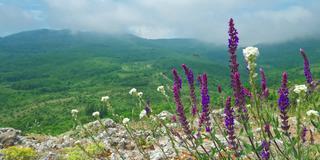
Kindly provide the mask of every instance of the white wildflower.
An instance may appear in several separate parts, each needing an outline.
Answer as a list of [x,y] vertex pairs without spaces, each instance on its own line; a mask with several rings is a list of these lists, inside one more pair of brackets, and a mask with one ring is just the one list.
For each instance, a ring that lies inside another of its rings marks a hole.
[[302,92],[307,92],[307,86],[303,84],[304,85],[295,85],[295,87],[293,91],[298,94],[300,94]]
[[258,48],[254,47],[245,47],[247,48],[243,49],[243,54],[245,58],[246,62],[247,60],[248,62],[251,57],[255,57],[259,56],[259,52]]
[[72,109],[71,112],[72,116],[75,117],[77,115],[79,111],[76,109]]
[[300,99],[298,99],[295,101],[299,104],[300,103]]
[[105,96],[101,97],[101,99],[102,102],[107,102],[108,101],[110,97],[108,96]]
[[124,118],[122,122],[123,124],[127,124],[130,120],[129,118]]
[[319,112],[314,110],[310,110],[306,112],[307,116],[312,116],[313,115],[319,117]]
[[165,94],[165,90],[164,86],[158,86],[157,89],[157,91],[163,94]]
[[100,115],[101,114],[97,111],[98,112],[93,112],[92,115],[94,117],[99,117]]
[[251,107],[251,104],[247,104],[246,107],[249,108]]
[[139,92],[138,91],[137,96],[141,98],[143,96],[143,92]]
[[135,95],[137,93],[137,89],[136,88],[132,88],[129,92],[130,95]]
[[147,113],[146,110],[143,109],[140,113],[140,116],[139,114],[140,119],[141,119],[146,116]]

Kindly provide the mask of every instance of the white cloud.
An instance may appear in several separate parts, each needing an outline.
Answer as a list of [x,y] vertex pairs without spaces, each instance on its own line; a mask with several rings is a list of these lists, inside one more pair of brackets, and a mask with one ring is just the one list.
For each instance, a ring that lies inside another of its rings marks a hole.
[[[38,20],[45,19],[51,28],[65,28],[75,30],[79,30],[105,32],[129,32],[147,38],[162,38],[183,37],[194,38],[221,43],[227,43],[227,27],[229,18],[233,16],[240,35],[241,45],[253,44],[263,42],[272,42],[288,40],[293,38],[320,34],[318,27],[320,23],[319,12],[320,2],[317,0],[307,0],[302,2],[298,0],[263,0],[259,1],[247,0],[143,0],[45,0],[45,12],[43,16],[36,12],[33,13],[34,17],[32,18]],[[17,19],[15,16],[8,19]],[[35,23],[35,21],[31,20],[30,23]]]
[[5,35],[13,33],[19,31],[24,30],[28,30],[37,28],[45,26],[44,23],[41,18],[42,14],[41,11],[37,10],[25,10],[20,8],[13,5],[9,5],[2,3],[0,5],[0,35]]

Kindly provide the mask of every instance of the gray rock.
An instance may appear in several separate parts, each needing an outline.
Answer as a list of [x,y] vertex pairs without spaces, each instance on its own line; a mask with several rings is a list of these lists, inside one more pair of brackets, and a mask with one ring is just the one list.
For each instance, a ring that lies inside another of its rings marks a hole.
[[166,119],[170,120],[172,118],[173,114],[168,111],[163,111],[157,115],[159,118],[165,120]]
[[159,150],[155,150],[151,152],[150,153],[150,159],[153,160],[165,160],[166,158],[164,154]]
[[115,122],[111,119],[103,119],[102,122],[105,126],[105,127],[110,128],[115,128],[116,126]]
[[52,152],[48,152],[50,153],[47,153],[42,157],[38,160],[58,160],[59,159],[58,154]]
[[0,131],[0,148],[5,147],[7,147],[12,146],[18,143],[19,142],[19,138],[18,137],[21,133],[21,131],[20,130],[16,130],[12,128],[1,128]]

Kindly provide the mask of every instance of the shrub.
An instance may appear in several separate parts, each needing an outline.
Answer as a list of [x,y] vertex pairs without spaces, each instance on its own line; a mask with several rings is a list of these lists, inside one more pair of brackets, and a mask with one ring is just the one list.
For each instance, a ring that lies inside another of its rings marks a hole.
[[4,159],[7,160],[32,160],[36,159],[37,155],[36,151],[34,149],[27,147],[16,146],[12,146],[2,150],[1,153],[4,154]]

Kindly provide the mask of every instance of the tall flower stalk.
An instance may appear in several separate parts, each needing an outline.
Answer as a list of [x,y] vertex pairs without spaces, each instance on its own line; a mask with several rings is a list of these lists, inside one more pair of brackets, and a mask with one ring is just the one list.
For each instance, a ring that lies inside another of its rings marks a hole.
[[194,79],[194,75],[191,69],[189,68],[184,64],[182,64],[182,68],[184,69],[186,77],[187,77],[188,85],[189,83],[190,96],[192,104],[190,105],[192,105],[191,110],[192,116],[194,117],[196,116],[198,112],[197,103],[195,92]]
[[178,117],[180,123],[183,128],[184,133],[188,136],[192,135],[191,134],[191,132],[189,124],[185,115],[184,107],[181,100],[180,95],[181,83],[181,79],[176,70],[174,69],[173,68],[173,73],[175,81],[174,82],[173,88],[174,98],[176,105],[176,110]]
[[266,141],[264,141],[266,140],[262,141],[262,145],[261,158],[264,160],[268,160],[270,157],[270,150],[269,152],[270,148],[270,144]]
[[246,133],[252,147],[258,159],[262,159],[261,158],[259,154],[253,141],[253,137],[252,130],[248,121],[249,120],[248,111],[246,107],[245,96],[243,92],[243,88],[240,80],[240,76],[239,72],[235,72],[232,79],[233,83],[232,86],[234,90],[235,104],[238,108],[238,114],[240,115],[240,119],[244,127],[244,129]]
[[246,106],[245,97],[243,90],[243,88],[240,79],[240,75],[237,71],[233,76],[233,82],[232,86],[234,91],[235,102],[235,106],[236,106],[238,110],[238,114],[240,114],[242,122],[243,121],[247,121],[248,119],[248,114]]
[[265,99],[267,99],[269,95],[269,89],[267,88],[267,84],[265,74],[263,68],[260,68],[261,82],[261,97]]
[[300,51],[300,55],[301,54],[304,60],[304,73],[306,80],[309,85],[312,85],[313,79],[312,80],[312,75],[310,70],[309,61],[305,52],[301,47]]
[[236,136],[235,137],[234,118],[234,111],[232,107],[231,106],[231,98],[232,97],[228,96],[225,105],[224,113],[225,115],[225,119],[224,121],[228,138],[228,143],[231,149],[237,152],[237,144],[235,140]]
[[182,80],[180,76],[178,74],[176,69],[173,69],[172,71],[174,80],[174,84],[178,86],[177,87],[179,88],[179,91],[182,87]]
[[210,96],[208,94],[208,89],[207,76],[205,72],[202,76],[201,80],[202,80],[201,90],[202,104],[202,111],[201,116],[199,121],[199,125],[200,127],[204,124],[206,128],[206,132],[210,133],[211,131],[210,113],[209,102],[210,104]]
[[281,125],[281,127],[284,133],[289,136],[289,131],[290,126],[288,122],[288,118],[289,118],[287,114],[289,108],[290,102],[288,97],[289,91],[288,93],[287,82],[287,74],[285,71],[282,75],[282,82],[281,86],[278,91],[279,96],[278,103],[278,107],[280,111]]
[[238,45],[239,42],[238,33],[234,26],[234,22],[232,18],[229,21],[229,28],[228,35],[229,33],[228,45],[229,49],[228,51],[230,55],[230,61],[229,59],[230,65],[229,63],[231,74],[231,80],[232,78],[234,73],[237,72],[238,72],[238,68],[239,64],[237,64],[237,59],[236,52]]
[[256,86],[255,81],[256,83],[257,74],[255,70],[256,70],[256,58],[258,57],[259,53],[259,52],[258,48],[254,47],[245,47],[247,48],[243,49],[243,54],[246,61],[248,65],[247,67],[249,71],[249,82],[250,82],[252,98],[251,97],[252,102],[251,105],[255,105],[254,106],[257,110],[258,116],[260,116],[259,111],[259,102],[257,98]]

